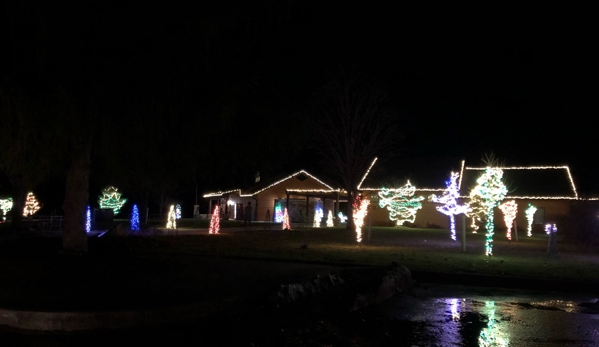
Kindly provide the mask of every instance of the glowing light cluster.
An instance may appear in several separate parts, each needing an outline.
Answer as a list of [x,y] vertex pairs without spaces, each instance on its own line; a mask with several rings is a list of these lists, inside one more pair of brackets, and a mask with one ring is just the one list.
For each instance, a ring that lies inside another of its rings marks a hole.
[[288,211],[286,207],[285,207],[283,216],[282,225],[282,229],[285,230],[291,230],[291,225],[290,223]]
[[86,223],[85,227],[86,229],[86,233],[89,233],[91,230],[91,210],[89,205],[88,204],[86,211]]
[[537,208],[533,205],[529,203],[527,209],[526,208],[525,213],[527,220],[527,236],[530,237],[532,236],[532,225],[534,220],[534,216],[537,210]]
[[219,205],[216,205],[212,214],[212,216],[209,228],[209,234],[219,234],[220,228],[220,210]]
[[36,198],[31,191],[27,195],[23,212],[23,216],[26,217],[35,214],[40,208],[39,202],[38,202]]
[[502,211],[504,215],[504,219],[506,226],[507,231],[506,232],[507,240],[511,240],[511,231],[513,224],[513,222],[517,214],[517,203],[513,200],[509,200],[498,206]]
[[347,222],[348,217],[342,214],[344,213],[340,212],[339,211],[338,216],[339,218],[341,223],[343,223]]
[[493,239],[494,231],[493,210],[505,197],[507,193],[507,189],[505,185],[502,181],[503,173],[502,169],[495,167],[487,167],[483,173],[477,180],[477,186],[474,187],[470,194],[471,197],[476,196],[480,196],[482,199],[481,203],[485,213],[485,217],[486,221],[485,225],[487,230],[485,246],[487,256],[491,256],[493,251]]
[[319,228],[323,217],[324,217],[324,213],[322,209],[323,208],[316,208],[315,210],[313,223],[313,227],[315,228]]
[[282,206],[280,203],[276,203],[278,204],[275,204],[274,213],[274,218],[275,222],[280,223],[283,221],[283,216],[284,218]]
[[389,218],[394,221],[396,221],[396,225],[402,225],[405,221],[412,223],[415,221],[417,211],[423,207],[421,202],[425,198],[421,196],[414,196],[416,188],[408,180],[405,186],[395,190],[383,188],[378,194],[380,198],[379,205],[382,208],[386,207],[389,211]]
[[467,216],[471,218],[471,223],[470,227],[471,227],[473,233],[477,233],[479,228],[479,224],[484,218],[486,210],[483,204],[484,200],[483,196],[477,195],[473,195],[467,203],[468,209]]
[[124,204],[126,203],[127,199],[122,198],[122,194],[118,192],[118,189],[112,186],[104,189],[102,193],[103,195],[99,197],[98,203],[101,209],[113,209],[115,215],[117,215]]
[[450,179],[446,183],[447,187],[442,196],[430,195],[430,201],[443,204],[442,206],[437,206],[436,210],[450,217],[450,228],[452,240],[456,241],[455,215],[468,212],[471,209],[466,205],[459,205],[457,202],[457,198],[459,197],[459,193],[457,185],[457,179],[459,174],[455,172],[451,172]]
[[328,227],[332,227],[334,226],[333,215],[331,210],[329,210],[328,215],[326,222],[326,226]]
[[171,205],[170,208],[167,219],[167,223],[166,228],[169,229],[176,229],[176,221],[174,205]]
[[134,204],[132,210],[131,218],[130,223],[130,229],[133,231],[139,231],[140,227],[139,212],[138,208],[136,204]]
[[175,218],[178,219],[176,220],[181,219],[182,214],[181,213],[181,206],[180,204],[176,204],[175,209]]
[[557,228],[555,223],[547,223],[545,226],[545,231],[548,236],[551,232],[555,233],[557,232]]
[[355,198],[352,208],[353,208],[353,216],[356,232],[356,238],[357,242],[362,242],[362,227],[364,224],[364,219],[367,213],[368,205],[370,204],[370,200],[367,198],[363,198],[359,196]]
[[0,199],[0,210],[2,210],[3,218],[4,222],[6,219],[6,214],[11,210],[13,206],[13,201],[10,197],[6,199]]

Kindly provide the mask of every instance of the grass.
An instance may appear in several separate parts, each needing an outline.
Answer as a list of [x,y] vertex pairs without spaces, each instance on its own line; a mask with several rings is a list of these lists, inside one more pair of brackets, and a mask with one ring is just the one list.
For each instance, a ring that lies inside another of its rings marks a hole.
[[401,227],[373,227],[369,236],[366,230],[363,242],[357,243],[354,234],[341,227],[325,228],[295,228],[291,230],[280,230],[280,225],[273,225],[269,231],[262,225],[245,229],[232,227],[241,225],[234,221],[224,221],[220,234],[212,235],[181,226],[181,235],[160,235],[165,230],[156,229],[141,236],[89,238],[89,253],[82,257],[68,257],[60,254],[61,237],[40,237],[11,234],[0,227],[0,307],[83,309],[112,306],[142,307],[158,297],[181,302],[192,299],[194,294],[192,288],[206,284],[207,276],[199,266],[205,257],[249,258],[334,264],[346,266],[386,266],[395,262],[414,271],[430,271],[452,273],[468,273],[521,278],[599,283],[599,249],[568,243],[563,240],[558,240],[559,260],[547,256],[547,235],[540,234],[510,242],[500,233],[494,234],[494,256],[485,256],[485,235],[468,233],[465,253],[460,243],[450,239],[448,230]]

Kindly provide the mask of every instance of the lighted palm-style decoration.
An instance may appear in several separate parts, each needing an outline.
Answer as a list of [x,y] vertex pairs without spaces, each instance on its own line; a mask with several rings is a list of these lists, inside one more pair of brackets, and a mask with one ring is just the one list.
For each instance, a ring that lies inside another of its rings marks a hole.
[[106,188],[102,192],[102,196],[100,196],[98,202],[101,209],[113,209],[115,217],[120,211],[120,210],[127,200],[123,198],[121,194],[116,187],[111,186]]
[[441,206],[437,206],[436,209],[450,218],[450,228],[452,240],[456,241],[455,215],[468,212],[470,208],[466,205],[460,205],[456,202],[459,196],[457,181],[459,174],[454,172],[452,172],[449,180],[445,182],[447,187],[442,196],[430,195],[430,201],[442,204]]
[[34,214],[39,210],[41,206],[32,192],[29,192],[27,195],[23,212],[23,216],[25,217],[30,216]]
[[379,206],[382,208],[387,207],[389,214],[389,218],[394,221],[396,221],[396,225],[400,226],[405,222],[413,223],[415,220],[417,211],[423,207],[421,202],[425,198],[421,196],[414,196],[416,188],[408,180],[406,184],[398,189],[388,189],[384,188],[378,193],[380,198],[379,201]]
[[476,196],[482,198],[482,206],[485,212],[486,240],[485,245],[486,255],[491,257],[493,250],[494,220],[493,215],[493,210],[505,197],[507,193],[507,189],[505,185],[502,181],[503,175],[503,170],[499,168],[487,166],[482,174],[477,180],[477,184],[472,190],[470,194],[471,197]]
[[536,207],[530,203],[529,202],[527,209],[526,208],[525,213],[527,220],[528,224],[527,225],[527,236],[530,237],[532,236],[532,225],[534,220],[534,216],[537,210],[537,207]]

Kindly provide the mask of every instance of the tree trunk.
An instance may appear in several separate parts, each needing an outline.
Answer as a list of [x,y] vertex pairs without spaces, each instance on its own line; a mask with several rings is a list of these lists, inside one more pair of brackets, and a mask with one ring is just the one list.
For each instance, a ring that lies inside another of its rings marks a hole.
[[354,231],[355,233],[355,225],[353,215],[353,205],[355,200],[355,196],[356,196],[354,192],[350,190],[348,190],[348,206],[347,217],[348,217],[346,226],[346,230]]
[[87,252],[87,235],[85,227],[86,215],[86,208],[89,198],[90,151],[85,151],[73,157],[71,165],[67,174],[65,198],[63,204],[64,215],[63,230],[63,252],[68,253],[80,254]]

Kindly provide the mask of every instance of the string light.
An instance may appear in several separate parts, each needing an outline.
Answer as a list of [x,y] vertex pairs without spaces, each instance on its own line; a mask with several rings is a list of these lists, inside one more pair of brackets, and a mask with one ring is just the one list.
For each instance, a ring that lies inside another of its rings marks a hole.
[[341,223],[343,223],[347,222],[348,217],[342,214],[344,213],[340,212],[339,211],[338,216],[339,218]]
[[36,198],[31,191],[27,195],[23,213],[23,216],[26,217],[35,213],[40,209],[39,203]]
[[175,214],[174,205],[171,205],[170,208],[167,219],[167,223],[166,228],[169,229],[176,229],[176,219]]
[[278,201],[275,205],[274,214],[275,212],[275,222],[280,223],[283,221],[283,216],[284,218],[282,206]]
[[139,213],[138,208],[136,204],[134,204],[132,210],[131,220],[130,227],[132,231],[138,231],[140,222],[139,219]]
[[360,190],[362,184],[368,175],[371,169],[374,165],[376,162],[378,158],[376,156],[370,165],[366,172],[363,176],[361,180],[357,186],[357,189]]
[[421,196],[414,196],[415,188],[408,179],[407,184],[400,188],[392,190],[384,188],[377,194],[380,196],[379,205],[382,208],[387,207],[389,214],[389,218],[394,221],[396,221],[396,225],[402,225],[405,221],[412,223],[415,221],[417,211],[423,207],[421,202],[425,198]]
[[472,232],[476,234],[479,228],[479,224],[483,219],[486,211],[484,205],[483,206],[484,198],[479,195],[473,195],[467,203],[469,211],[465,214],[471,218],[471,226]]
[[91,229],[91,212],[90,207],[88,204],[86,211],[86,233],[90,233]]
[[181,219],[181,208],[180,204],[176,204],[175,211],[175,218],[178,219],[176,220]]
[[212,214],[211,222],[209,228],[209,234],[219,234],[220,228],[220,210],[219,205],[216,205]]
[[10,197],[6,199],[0,199],[0,209],[2,210],[3,214],[3,221],[5,221],[7,212],[8,212],[12,209],[13,205],[13,201],[11,197]]
[[332,227],[334,226],[333,215],[331,210],[329,210],[328,215],[326,222],[326,226],[328,227]]
[[112,186],[104,189],[103,192],[103,196],[100,196],[98,201],[101,209],[113,209],[115,216],[120,212],[120,208],[126,203],[127,199],[123,199],[121,193],[119,193],[117,188]]
[[556,224],[547,223],[545,226],[545,231],[548,236],[551,232],[557,232],[557,229]]
[[450,217],[450,228],[452,240],[456,241],[455,215],[465,213],[469,211],[469,207],[466,205],[457,205],[457,199],[459,195],[457,184],[458,173],[454,172],[451,172],[450,179],[446,183],[447,188],[446,189],[441,197],[434,195],[429,196],[431,202],[444,204],[441,206],[437,206],[436,210]]
[[507,230],[506,235],[509,241],[511,238],[511,231],[513,224],[515,218],[517,213],[517,203],[513,200],[509,200],[498,206],[502,211],[504,215],[504,219],[506,226]]
[[285,206],[284,212],[282,224],[282,229],[285,230],[291,230],[291,225],[290,223],[288,211],[286,207]]
[[537,210],[537,208],[533,205],[529,203],[527,209],[525,210],[525,214],[527,219],[528,225],[527,232],[527,236],[530,237],[532,236],[532,225],[534,220],[534,216]]
[[313,227],[315,228],[319,228],[323,217],[325,216],[321,207],[317,206],[317,207],[315,210],[313,223]]
[[483,173],[477,180],[477,185],[471,192],[470,196],[478,196],[482,197],[482,205],[485,211],[485,217],[486,221],[485,225],[487,230],[485,246],[487,256],[491,256],[493,251],[493,236],[494,232],[493,213],[493,208],[499,204],[505,197],[507,193],[507,189],[505,185],[502,181],[503,173],[502,169],[495,167],[487,167]]
[[356,236],[357,242],[362,242],[362,226],[364,225],[364,221],[367,211],[368,206],[370,203],[369,199],[358,196],[354,200],[353,207],[352,205],[353,211],[353,217],[356,230]]

